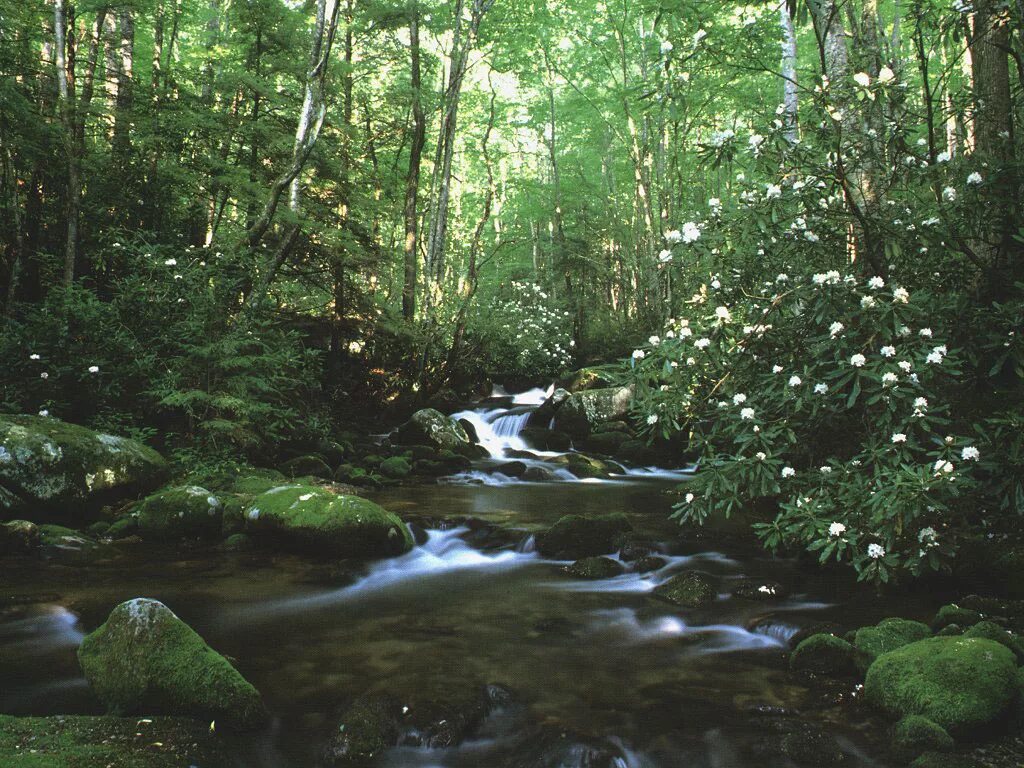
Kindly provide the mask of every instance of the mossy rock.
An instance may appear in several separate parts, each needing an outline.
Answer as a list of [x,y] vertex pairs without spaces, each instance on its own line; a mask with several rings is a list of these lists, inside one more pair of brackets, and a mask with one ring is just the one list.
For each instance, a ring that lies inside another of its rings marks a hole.
[[252,550],[255,544],[251,537],[243,533],[237,533],[227,537],[223,543],[223,549],[230,552],[246,552]]
[[39,546],[41,539],[39,528],[36,524],[25,520],[13,520],[6,523],[0,524],[0,555],[9,554],[28,554]]
[[470,439],[461,425],[456,421],[434,409],[428,408],[416,412],[409,420],[398,429],[395,435],[395,442],[404,445],[424,445],[457,451],[471,445]]
[[612,386],[612,379],[615,373],[612,366],[604,367],[596,366],[594,367],[585,367],[567,374],[556,381],[555,388],[564,389],[570,394],[592,389],[605,388]]
[[623,574],[625,570],[622,564],[610,558],[601,556],[594,556],[578,560],[565,569],[568,574],[577,578],[586,579],[602,579],[611,578]]
[[401,706],[396,698],[388,694],[367,694],[356,700],[344,714],[334,736],[322,750],[322,762],[329,766],[340,766],[355,763],[361,764],[396,744],[398,736],[398,721],[401,714]]
[[633,389],[629,387],[609,387],[573,393],[569,395],[555,413],[555,428],[575,438],[587,436],[597,425],[606,422],[628,418],[633,399]]
[[245,512],[246,530],[258,540],[293,550],[348,557],[385,557],[403,554],[412,548],[413,542],[407,527],[397,516],[368,500],[357,496],[336,493],[324,488],[305,485],[285,485],[270,490],[256,497]]
[[954,604],[949,604],[941,607],[932,621],[931,626],[932,631],[937,633],[949,625],[955,624],[965,629],[983,620],[983,615],[977,611],[961,607]]
[[199,635],[159,601],[137,598],[117,605],[104,624],[84,639],[78,650],[78,658],[86,679],[110,714],[156,714],[187,715],[237,728],[256,727],[265,721],[265,713],[259,694],[224,657],[209,647]]
[[933,637],[909,644],[878,657],[868,670],[864,692],[868,702],[897,718],[913,715],[925,716],[955,735],[991,725],[1005,714],[1017,695],[1017,672],[1015,655],[1008,648],[985,638]]
[[858,665],[863,673],[878,656],[908,644],[930,637],[932,633],[928,626],[920,622],[895,617],[884,619],[876,625],[857,629],[853,643],[857,651]]
[[92,508],[112,498],[146,491],[158,485],[168,475],[168,464],[157,452],[134,440],[101,433],[49,417],[0,414],[0,520],[11,519],[21,512],[55,512],[80,518]]
[[303,455],[284,462],[281,466],[281,471],[290,478],[296,478],[304,476],[311,476],[326,479],[332,479],[333,471],[322,457],[315,455]]
[[201,486],[189,485],[165,488],[144,499],[136,508],[135,513],[138,523],[138,531],[143,538],[156,541],[164,541],[185,538],[216,538],[221,534],[223,506],[219,498]]
[[969,756],[949,754],[945,752],[931,751],[921,755],[910,764],[910,768],[989,768]]
[[380,463],[379,468],[380,473],[384,476],[391,479],[403,479],[411,473],[411,466],[405,458],[395,456],[384,460]]
[[713,603],[717,598],[717,593],[711,581],[704,575],[693,571],[689,571],[672,577],[667,581],[654,589],[653,594],[659,598],[680,606],[696,609],[705,607]]
[[586,557],[606,554],[616,551],[615,541],[618,534],[632,530],[632,526],[624,514],[617,513],[607,515],[591,517],[577,515],[562,516],[551,528],[537,536],[537,547],[539,552],[546,557],[564,560],[575,560]]
[[954,741],[947,731],[939,725],[925,717],[918,715],[909,715],[899,721],[893,729],[893,746],[895,751],[906,759],[910,759],[927,752],[947,752],[953,749]]
[[819,633],[811,636],[801,641],[790,656],[790,669],[796,672],[805,672],[832,677],[848,677],[857,673],[856,651],[853,645],[833,634]]
[[1018,664],[1024,662],[1024,641],[1017,635],[990,621],[982,621],[969,628],[963,633],[964,637],[972,638],[977,637],[988,639],[997,642],[1006,647],[1014,653]]
[[614,469],[607,463],[595,458],[578,453],[567,453],[549,459],[548,463],[564,468],[578,478],[584,479],[595,478],[601,479],[609,477]]
[[227,493],[254,496],[287,482],[285,475],[279,471],[268,469],[253,469],[237,476],[230,478],[221,486],[210,486]]
[[109,539],[119,540],[138,534],[138,518],[130,514],[122,517],[112,523],[105,532],[104,536]]
[[233,764],[225,746],[210,733],[209,723],[185,718],[169,717],[125,718],[109,716],[81,716],[17,717],[0,715],[0,764],[6,768],[179,768],[195,765],[205,768],[219,768]]
[[69,565],[89,565],[112,554],[112,549],[107,545],[102,544],[83,532],[55,524],[38,525],[40,550],[44,557]]
[[619,431],[607,431],[605,432],[594,432],[587,438],[583,446],[585,450],[608,456],[613,456],[623,443],[631,437],[627,434]]
[[656,451],[644,441],[635,439],[627,439],[620,444],[615,454],[615,458],[632,464],[644,466],[655,464],[658,458]]

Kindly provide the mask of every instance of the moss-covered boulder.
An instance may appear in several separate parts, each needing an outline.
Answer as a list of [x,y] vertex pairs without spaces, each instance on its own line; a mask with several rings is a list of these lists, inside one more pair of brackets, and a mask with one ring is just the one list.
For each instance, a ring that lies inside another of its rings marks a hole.
[[78,650],[78,658],[88,683],[111,714],[164,714],[193,716],[207,721],[213,720],[233,728],[250,728],[264,722],[265,714],[259,694],[224,657],[209,647],[199,635],[159,601],[137,598],[117,605],[104,624],[84,639]]
[[565,569],[568,574],[577,578],[586,579],[602,579],[611,578],[622,574],[626,571],[620,562],[607,557],[595,556],[580,559]]
[[137,521],[138,532],[143,538],[158,541],[164,541],[183,538],[215,538],[221,536],[223,505],[218,497],[204,487],[192,485],[165,488],[145,498],[136,508],[134,514]]
[[911,759],[926,752],[946,752],[952,750],[954,746],[954,741],[947,731],[939,725],[925,717],[918,715],[909,715],[899,721],[893,729],[893,749],[900,755],[906,759]]
[[321,761],[328,766],[339,766],[366,761],[394,745],[398,737],[398,721],[401,714],[401,706],[396,698],[388,694],[377,693],[365,695],[356,700],[343,715],[335,734],[322,750]]
[[296,457],[284,462],[281,466],[281,471],[290,478],[296,478],[306,476],[311,476],[326,479],[332,479],[333,471],[321,456],[310,454]]
[[140,719],[136,717],[84,716],[16,717],[0,714],[0,764],[6,768],[181,768],[194,765],[206,768],[225,768],[233,763],[229,750],[210,733],[209,723],[179,717],[156,717]]
[[42,511],[59,512],[65,516],[81,517],[92,507],[117,496],[144,492],[159,485],[168,473],[167,463],[157,452],[134,440],[101,433],[49,417],[0,414],[0,520],[10,519],[25,511],[36,513]]
[[596,478],[607,478],[618,468],[598,459],[579,453],[567,453],[550,458],[548,462],[558,467],[566,469],[576,477],[581,479]]
[[555,428],[574,437],[586,437],[598,424],[627,418],[633,401],[633,390],[629,387],[611,387],[583,391],[570,394],[555,413]]
[[567,373],[555,382],[556,388],[565,390],[569,393],[575,393],[587,390],[611,387],[615,372],[613,366],[604,367],[600,366],[585,367],[573,372]]
[[931,630],[924,623],[894,617],[885,619],[874,626],[860,628],[856,631],[854,643],[858,656],[858,665],[862,671],[866,671],[878,656],[903,646],[931,636]]
[[408,460],[403,457],[395,456],[383,460],[379,466],[380,473],[385,477],[397,480],[403,479],[411,473],[412,468]]
[[1021,637],[988,620],[979,622],[965,631],[962,636],[970,638],[978,637],[988,639],[1003,645],[1013,652],[1019,664],[1024,662],[1024,642]]
[[804,672],[831,677],[845,677],[854,675],[857,671],[855,648],[848,642],[831,634],[822,633],[810,636],[799,643],[790,657],[790,668],[796,672]]
[[910,768],[989,768],[989,766],[981,763],[968,755],[959,755],[936,751],[930,751],[921,755],[910,764]]
[[873,705],[898,718],[914,715],[924,716],[954,734],[969,732],[995,722],[1007,712],[1017,695],[1017,667],[1013,652],[994,641],[982,638],[948,637],[933,637],[909,644],[878,657],[868,670],[865,685],[866,699]]
[[32,552],[40,543],[41,536],[38,526],[30,521],[20,520],[13,520],[6,523],[0,524],[0,555],[9,554],[26,554]]
[[979,611],[961,607],[955,604],[949,604],[941,607],[936,614],[931,623],[931,630],[936,633],[951,625],[956,625],[964,630],[983,620],[983,616]]
[[550,529],[537,535],[536,543],[539,552],[546,557],[564,560],[574,560],[586,557],[611,553],[616,550],[616,537],[621,533],[632,530],[632,526],[624,515],[616,513],[607,515],[588,517],[577,515],[562,516]]
[[418,411],[404,424],[395,433],[395,442],[404,445],[424,445],[456,451],[463,450],[472,443],[464,428],[456,421],[436,410],[428,408]]
[[45,558],[69,565],[90,565],[113,554],[113,548],[96,540],[84,532],[53,524],[38,525],[39,537],[39,551]]
[[657,597],[677,605],[689,608],[703,608],[713,603],[717,599],[717,594],[713,584],[706,576],[697,572],[690,571],[672,577],[667,581],[654,589],[653,594]]
[[384,557],[400,555],[410,550],[413,545],[411,534],[401,519],[369,500],[351,495],[337,494],[323,487],[294,484],[274,488],[256,497],[244,512],[247,531],[260,541],[293,550],[348,557]]

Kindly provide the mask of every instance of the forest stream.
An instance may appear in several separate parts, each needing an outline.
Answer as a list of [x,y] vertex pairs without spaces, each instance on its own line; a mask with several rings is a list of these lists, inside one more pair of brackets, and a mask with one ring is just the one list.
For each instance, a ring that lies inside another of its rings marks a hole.
[[[507,449],[521,449],[518,431],[544,394],[536,391],[457,414],[471,421],[493,458],[435,485],[396,486],[376,493],[374,500],[415,524],[418,545],[403,557],[367,563],[328,562],[260,552],[229,553],[204,547],[170,553],[137,546],[110,564],[73,567],[35,560],[6,572],[5,593],[18,595],[23,605],[0,612],[0,712],[38,715],[103,712],[75,661],[76,646],[119,602],[143,595],[161,600],[235,664],[262,694],[273,720],[267,730],[234,746],[239,766],[297,768],[315,765],[340,706],[365,692],[386,691],[404,701],[465,700],[466,691],[484,690],[488,712],[457,747],[424,746],[416,734],[368,763],[375,766],[610,765],[632,768],[720,768],[791,765],[787,757],[765,755],[757,745],[794,717],[830,732],[849,766],[884,765],[870,756],[883,733],[836,704],[840,694],[808,689],[789,673],[785,661],[791,638],[802,628],[826,622],[870,624],[894,609],[821,572],[802,570],[795,561],[769,558],[755,543],[721,530],[694,535],[671,522],[669,489],[686,477],[685,470],[635,469],[609,480],[525,482],[492,471]],[[660,561],[644,574],[629,560],[622,575],[590,582],[565,573],[566,562],[543,558],[536,550],[532,532],[549,526],[563,514],[624,513]],[[718,598],[706,609],[688,610],[652,598],[652,589],[683,569],[704,572],[717,586]],[[777,597],[745,600],[732,592],[748,582],[783,585]],[[927,608],[901,596],[902,614],[925,617]],[[562,755],[549,764],[544,749]]]

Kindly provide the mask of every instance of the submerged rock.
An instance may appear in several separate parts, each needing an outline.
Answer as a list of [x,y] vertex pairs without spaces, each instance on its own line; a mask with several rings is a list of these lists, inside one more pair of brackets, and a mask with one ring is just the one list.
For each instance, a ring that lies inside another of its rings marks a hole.
[[568,396],[555,413],[555,428],[568,434],[572,437],[586,437],[598,424],[623,419],[628,417],[634,394],[631,387],[613,387],[609,388],[594,389],[573,393]]
[[713,585],[707,577],[699,573],[691,571],[674,576],[653,590],[653,594],[662,599],[680,606],[697,609],[708,606],[716,600],[717,594]]
[[140,719],[136,717],[82,716],[17,717],[0,715],[0,765],[29,768],[179,768],[200,764],[204,768],[221,768],[232,764],[226,749],[210,732],[209,723],[178,717],[156,717]]
[[611,578],[623,574],[625,570],[622,564],[610,558],[601,556],[594,556],[578,560],[565,569],[568,574],[577,578],[588,579],[602,579]]
[[160,602],[143,597],[118,604],[104,624],[84,639],[78,650],[78,656],[84,675],[98,697],[112,714],[166,714],[191,716],[237,728],[253,728],[264,722],[265,714],[259,694],[224,657],[209,647],[199,635]]
[[499,764],[504,768],[614,768],[626,764],[626,757],[619,748],[609,741],[551,726],[546,726],[536,731],[530,730],[524,734],[508,756]]
[[365,761],[396,744],[398,735],[398,720],[401,714],[401,706],[397,698],[389,694],[376,693],[362,696],[346,711],[337,727],[336,733],[324,747],[321,754],[322,762],[329,766],[336,766]]
[[334,493],[322,487],[302,485],[284,485],[270,490],[256,497],[244,512],[246,530],[258,540],[296,550],[351,557],[385,557],[403,554],[412,548],[413,542],[407,527],[397,516],[374,503],[361,497]]
[[166,488],[144,499],[135,510],[138,532],[144,538],[154,540],[165,540],[183,538],[215,538],[221,534],[223,506],[219,498],[203,487],[190,485]]
[[21,512],[58,511],[70,517],[81,518],[89,507],[116,496],[142,492],[157,486],[168,472],[167,463],[157,452],[133,440],[101,433],[49,417],[0,414],[0,520],[12,518]]
[[993,723],[1006,713],[1017,695],[1017,666],[1013,652],[994,641],[982,638],[934,637],[912,643],[880,656],[869,668],[865,683],[866,698],[870,703],[898,719],[912,714],[924,716],[953,733],[966,733]]
[[579,515],[570,515],[562,517],[548,530],[537,535],[536,541],[538,550],[543,556],[565,560],[575,560],[580,558],[611,553],[616,549],[615,542],[618,534],[632,530],[632,526],[624,514],[615,513],[596,517],[586,517]]
[[790,668],[797,672],[806,672],[833,677],[842,677],[851,676],[857,673],[856,650],[851,644],[836,636],[822,633],[810,636],[799,643],[790,658]]
[[410,445],[426,445],[438,448],[458,451],[472,445],[470,438],[463,427],[456,421],[436,410],[428,408],[418,411],[396,431],[395,443]]

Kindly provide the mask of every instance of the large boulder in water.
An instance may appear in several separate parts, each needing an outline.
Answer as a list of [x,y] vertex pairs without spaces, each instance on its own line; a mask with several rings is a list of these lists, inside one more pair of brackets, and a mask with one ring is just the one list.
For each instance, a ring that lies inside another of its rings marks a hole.
[[159,714],[186,715],[225,724],[233,728],[256,727],[265,720],[265,712],[259,694],[224,657],[209,647],[200,636],[164,605],[156,600],[137,598],[117,605],[104,624],[84,639],[77,653],[83,672],[91,687],[112,714]]
[[555,428],[574,437],[585,437],[599,424],[628,418],[634,394],[632,387],[613,387],[583,391],[569,395],[555,413]]
[[219,498],[205,488],[195,485],[170,487],[161,490],[143,500],[135,511],[138,532],[146,539],[161,541],[184,538],[215,538],[221,535],[223,506]]
[[616,550],[616,539],[620,534],[630,531],[632,527],[625,515],[617,513],[594,517],[586,517],[579,515],[562,516],[548,531],[536,535],[537,550],[544,556],[564,560],[576,560],[587,557],[612,553]]
[[24,511],[58,510],[68,515],[77,515],[80,505],[106,501],[115,496],[143,492],[157,486],[168,473],[167,463],[157,452],[134,440],[101,433],[52,418],[22,415],[0,415],[0,519],[9,519]]
[[997,721],[1007,713],[1018,696],[1016,659],[1012,651],[991,639],[955,637],[931,637],[908,644],[878,657],[868,670],[865,683],[867,701],[896,718],[920,714],[954,734],[969,734]]
[[398,429],[395,435],[395,443],[407,445],[424,445],[461,452],[473,443],[463,427],[455,420],[434,409],[427,408],[416,412],[409,420]]
[[402,554],[412,549],[413,541],[407,527],[400,518],[371,501],[357,496],[335,493],[323,487],[293,484],[276,487],[256,497],[244,511],[247,531],[259,540],[291,549],[345,557],[388,557]]

